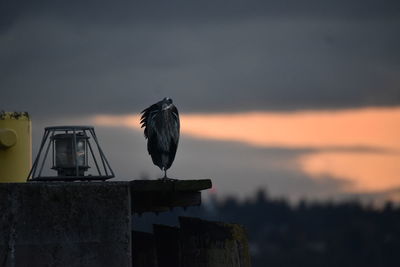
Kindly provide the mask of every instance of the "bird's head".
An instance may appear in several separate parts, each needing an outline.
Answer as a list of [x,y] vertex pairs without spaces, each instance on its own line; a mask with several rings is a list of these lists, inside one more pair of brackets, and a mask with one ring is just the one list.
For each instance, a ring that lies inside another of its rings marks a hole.
[[173,108],[173,102],[171,98],[167,97],[165,97],[161,102],[160,100],[161,104],[161,110],[164,111],[170,109],[172,106]]

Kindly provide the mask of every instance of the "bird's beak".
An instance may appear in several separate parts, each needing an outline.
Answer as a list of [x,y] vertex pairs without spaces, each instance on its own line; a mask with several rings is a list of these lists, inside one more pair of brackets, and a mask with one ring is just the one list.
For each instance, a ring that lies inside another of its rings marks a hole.
[[163,104],[162,107],[163,112],[164,111],[170,109],[172,106],[172,104]]

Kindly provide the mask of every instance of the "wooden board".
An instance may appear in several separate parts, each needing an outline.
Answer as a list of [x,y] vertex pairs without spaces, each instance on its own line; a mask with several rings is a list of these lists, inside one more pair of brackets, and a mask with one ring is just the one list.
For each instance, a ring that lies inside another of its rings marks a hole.
[[132,210],[132,212],[140,214],[146,212],[159,212],[168,211],[175,207],[184,207],[182,208],[201,205],[201,195],[200,191],[211,188],[212,184],[210,179],[205,179],[203,180],[175,180],[171,181],[155,180],[135,180],[130,182]]
[[199,191],[211,188],[212,187],[212,183],[210,179],[202,179],[200,180],[166,180],[168,181],[160,180],[136,180],[130,181],[131,192],[148,191]]

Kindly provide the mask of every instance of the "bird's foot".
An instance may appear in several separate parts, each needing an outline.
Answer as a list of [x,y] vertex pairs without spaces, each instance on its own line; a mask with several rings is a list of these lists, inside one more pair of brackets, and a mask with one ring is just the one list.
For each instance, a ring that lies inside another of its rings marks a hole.
[[164,182],[169,182],[178,181],[178,179],[171,178],[165,177],[157,179],[160,180]]

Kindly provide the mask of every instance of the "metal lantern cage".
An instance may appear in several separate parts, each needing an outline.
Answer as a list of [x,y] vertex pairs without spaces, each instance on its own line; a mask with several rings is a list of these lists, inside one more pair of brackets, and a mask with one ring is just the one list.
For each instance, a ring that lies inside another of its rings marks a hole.
[[[106,180],[115,177],[114,173],[109,164],[100,146],[93,127],[91,126],[57,126],[55,127],[46,127],[38,153],[28,177],[27,181],[73,181]],[[46,162],[49,164],[47,157],[51,149],[51,169],[57,171],[57,176],[41,176]],[[91,157],[96,168],[95,176],[91,174],[85,175],[90,167],[88,162]],[[43,156],[42,156],[45,146],[46,148]]]

